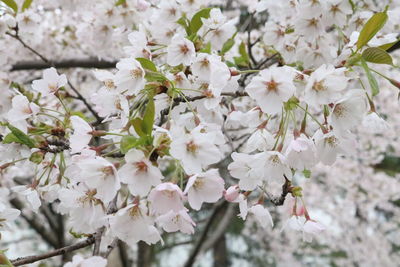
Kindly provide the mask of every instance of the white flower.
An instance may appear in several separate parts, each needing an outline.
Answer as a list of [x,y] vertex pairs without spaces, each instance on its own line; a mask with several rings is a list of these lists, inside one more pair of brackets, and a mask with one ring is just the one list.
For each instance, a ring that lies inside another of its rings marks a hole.
[[20,214],[20,211],[16,209],[10,208],[8,208],[0,203],[0,230],[9,230],[10,228],[10,222],[14,221]]
[[336,161],[337,155],[341,153],[344,154],[350,153],[350,152],[355,150],[355,141],[348,138],[334,136],[336,135],[332,132],[325,133],[324,135],[320,129],[312,136],[316,146],[317,157],[319,161],[326,165],[332,165]]
[[174,158],[178,159],[182,162],[182,166],[187,174],[191,174],[200,173],[203,167],[204,168],[211,164],[218,162],[222,158],[222,154],[215,144],[215,138],[216,136],[212,133],[203,133],[194,129],[193,129],[190,134],[182,134],[172,139],[170,147],[170,153]]
[[19,185],[21,186],[14,186],[12,189],[13,191],[18,193],[25,197],[30,208],[31,209],[36,213],[41,205],[41,201],[39,197],[38,191],[32,187],[27,186],[23,185]]
[[147,195],[150,190],[152,186],[158,185],[163,177],[160,171],[157,167],[153,166],[151,162],[147,159],[142,151],[136,149],[132,149],[126,153],[125,158],[126,164],[121,167],[118,171],[118,174],[122,182],[128,184],[129,191],[134,195],[138,195],[143,196]]
[[203,202],[214,203],[222,197],[224,189],[224,180],[219,176],[218,169],[211,169],[206,172],[194,175],[190,177],[186,186],[184,193],[188,195],[188,201],[191,207],[196,210],[200,210]]
[[288,227],[292,230],[299,231],[301,231],[303,235],[303,241],[307,242],[311,242],[313,238],[313,236],[318,234],[326,230],[325,226],[318,222],[310,219],[306,219],[304,216],[300,216],[292,215],[284,224],[281,230],[282,231]]
[[177,35],[173,37],[173,38],[167,49],[167,63],[172,66],[177,66],[181,64],[188,66],[189,65],[193,62],[195,55],[195,48],[192,42],[185,38],[179,35]]
[[309,169],[313,167],[317,162],[316,153],[316,149],[314,144],[312,140],[308,139],[303,133],[301,136],[297,138],[292,140],[287,148],[285,153],[288,165],[295,169],[303,170],[304,169]]
[[70,188],[63,188],[59,190],[59,196],[60,204],[58,207],[58,211],[63,214],[69,213],[69,224],[75,232],[82,233],[93,233],[100,227],[106,224],[106,214],[100,200],[96,196],[96,190],[90,190],[87,186],[80,182],[79,184]]
[[38,106],[34,103],[29,101],[25,96],[21,95],[17,95],[13,97],[12,102],[12,108],[8,111],[7,118],[12,122],[24,120],[28,118],[37,114],[40,110],[39,106]]
[[48,95],[53,94],[59,90],[57,89],[59,89],[67,84],[67,79],[65,75],[64,74],[60,75],[58,75],[56,70],[54,67],[44,70],[43,75],[43,79],[35,80],[32,83],[32,88],[37,91],[41,93],[44,96]]
[[150,217],[146,215],[147,213],[147,209],[138,205],[133,205],[133,204],[119,210],[115,215],[109,216],[109,222],[112,235],[119,238],[133,248],[136,247],[136,242],[143,241],[150,245],[150,244],[154,244],[161,240],[161,236],[156,228],[153,224],[153,222]]
[[168,213],[170,211],[178,212],[185,209],[183,203],[183,195],[182,191],[176,184],[168,183],[162,183],[155,187],[149,194],[148,199],[151,204],[151,209],[152,213],[157,215],[162,214]]
[[125,92],[129,95],[137,95],[144,87],[146,81],[144,77],[145,77],[145,72],[140,63],[136,59],[132,58],[123,58],[115,65],[118,71],[115,75],[115,79],[114,80],[116,85],[119,92]]
[[344,75],[345,68],[341,68],[337,69],[332,65],[327,65],[322,65],[312,73],[305,88],[305,99],[307,103],[315,107],[318,107],[318,105],[322,105],[332,103],[339,99],[343,90],[346,89],[347,85],[348,78]]
[[245,146],[243,150],[243,152],[250,153],[256,150],[261,151],[265,151],[270,150],[274,147],[275,140],[271,133],[266,129],[264,128],[260,128],[262,129],[257,129],[250,137],[247,141]]
[[143,32],[139,31],[134,31],[128,35],[129,42],[131,43],[131,46],[128,46],[124,47],[124,52],[129,56],[135,58],[141,57],[142,58],[148,58],[152,54],[147,46],[148,41],[146,36]]
[[186,210],[181,210],[177,212],[171,210],[165,214],[158,217],[156,221],[166,232],[173,232],[180,231],[183,233],[189,234],[193,234],[194,232],[194,226],[196,225],[193,221],[189,215]]
[[276,179],[282,178],[284,175],[289,179],[291,179],[292,175],[292,173],[290,169],[286,164],[287,164],[287,160],[285,156],[279,152],[275,151],[268,151],[263,153],[264,154],[265,164],[264,178],[267,180]]
[[96,189],[96,197],[100,199],[105,203],[110,202],[115,196],[117,192],[120,188],[120,184],[116,169],[112,163],[101,157],[96,157],[92,158],[89,158],[77,161],[76,165],[79,169],[78,177],[70,177],[77,181],[83,182],[91,189]]
[[71,116],[70,118],[72,126],[73,130],[74,128],[74,132],[70,137],[70,141],[71,153],[75,153],[79,152],[88,147],[88,145],[92,137],[92,135],[90,134],[93,130],[91,126],[84,120],[81,117],[77,116]]
[[191,66],[192,73],[199,78],[202,82],[206,81],[210,85],[220,92],[218,93],[213,92],[215,96],[219,96],[222,90],[226,86],[231,76],[230,71],[226,64],[222,62],[220,57],[216,55],[211,55],[204,53],[199,53],[196,58],[194,62]]
[[209,18],[201,18],[202,21],[204,26],[210,29],[214,30],[218,28],[224,24],[226,20],[226,17],[224,16],[219,8],[215,8],[211,9]]
[[107,263],[107,259],[104,258],[99,256],[92,256],[85,259],[80,255],[74,255],[72,259],[72,262],[66,262],[68,263],[64,264],[64,267],[95,267],[93,266],[100,267],[106,267]]
[[293,83],[294,73],[289,67],[272,67],[262,71],[255,77],[251,81],[247,86],[245,90],[251,98],[255,100],[260,107],[263,112],[270,114],[275,114],[281,112],[283,102],[287,101],[294,93],[296,88]]
[[364,90],[353,89],[347,92],[345,96],[335,104],[331,113],[328,118],[328,122],[333,126],[333,130],[340,135],[344,135],[348,129],[349,130],[353,128],[360,123],[361,123],[364,116],[367,111],[368,105]]
[[269,212],[266,208],[259,204],[257,204],[248,209],[248,212],[254,215],[258,223],[264,228],[268,227],[268,225],[271,225],[272,228],[274,224],[271,216]]
[[362,124],[367,131],[373,133],[382,133],[388,129],[389,128],[389,124],[375,112],[372,112],[365,116],[362,122]]
[[240,189],[245,190],[254,190],[258,186],[262,185],[264,174],[264,161],[263,154],[261,153],[253,155],[249,155],[244,153],[239,153],[235,152],[231,154],[233,162],[228,165],[228,169],[231,175],[239,180],[239,185]]

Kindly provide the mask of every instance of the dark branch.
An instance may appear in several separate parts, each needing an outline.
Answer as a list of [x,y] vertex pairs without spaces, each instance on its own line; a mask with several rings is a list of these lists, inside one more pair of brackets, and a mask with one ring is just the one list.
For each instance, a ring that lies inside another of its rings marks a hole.
[[29,256],[15,259],[10,262],[15,266],[18,266],[35,262],[45,259],[60,255],[63,255],[69,252],[77,250],[91,245],[92,245],[96,239],[92,236],[85,240],[72,245],[68,246],[48,252],[40,255],[34,256]]
[[99,60],[95,58],[88,58],[86,59],[74,59],[70,60],[52,61],[50,63],[46,62],[32,61],[24,61],[18,62],[12,66],[11,71],[34,70],[39,70],[54,67],[58,69],[73,68],[89,68],[108,69],[115,68],[117,61],[109,61]]

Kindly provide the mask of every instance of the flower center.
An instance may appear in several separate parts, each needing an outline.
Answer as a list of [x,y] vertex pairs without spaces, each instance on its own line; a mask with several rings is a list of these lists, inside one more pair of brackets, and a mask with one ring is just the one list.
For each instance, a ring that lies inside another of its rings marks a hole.
[[196,189],[200,189],[204,186],[205,182],[204,183],[203,179],[198,179],[194,182],[193,187]]
[[334,109],[333,112],[337,117],[343,117],[346,111],[346,109],[343,105],[339,104],[337,104]]
[[192,141],[191,141],[187,143],[186,146],[187,151],[193,154],[195,154],[197,151],[199,147]]
[[189,49],[187,45],[185,43],[184,45],[180,45],[180,51],[184,54],[186,55],[189,51]]
[[319,82],[315,82],[313,85],[312,89],[318,92],[325,91],[326,89],[323,83],[323,81],[317,81]]
[[136,79],[141,77],[143,73],[143,71],[139,68],[135,69],[134,69],[130,71],[130,72],[132,76],[132,77]]
[[147,172],[148,168],[147,164],[145,162],[141,161],[139,162],[135,162],[134,164],[137,169],[137,171],[142,172]]
[[114,81],[110,79],[108,79],[104,81],[104,85],[108,88],[111,89],[115,87]]
[[270,81],[265,83],[266,87],[266,89],[270,92],[277,92],[279,83],[275,82],[273,79]]

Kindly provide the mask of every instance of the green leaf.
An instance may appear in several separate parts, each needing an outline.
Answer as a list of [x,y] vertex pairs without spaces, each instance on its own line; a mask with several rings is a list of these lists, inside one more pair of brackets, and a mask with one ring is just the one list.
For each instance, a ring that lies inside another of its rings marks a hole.
[[307,169],[304,169],[303,172],[302,172],[305,178],[310,178],[311,176],[311,171]]
[[352,0],[348,0],[348,1],[351,6],[353,13],[355,11],[356,7],[353,1]]
[[396,44],[396,43],[400,41],[400,39],[398,40],[397,40],[393,42],[385,44],[378,46],[380,48],[386,51]]
[[249,62],[249,57],[247,52],[245,43],[243,42],[242,42],[239,47],[239,53],[241,56],[242,57],[248,62]]
[[31,148],[33,148],[35,147],[35,143],[33,139],[32,139],[27,135],[23,132],[17,128],[9,124],[8,127],[11,131],[14,136],[18,139],[20,143],[26,145]]
[[185,30],[187,35],[190,35],[189,22],[185,16],[182,16],[176,23],[182,26],[182,28],[183,26]]
[[154,72],[157,72],[157,69],[154,63],[150,60],[146,58],[136,58],[137,61],[141,64],[143,68]]
[[18,12],[18,7],[15,1],[13,0],[0,0],[4,3],[9,7],[16,13]]
[[384,12],[380,12],[373,15],[367,22],[364,26],[360,33],[357,43],[357,49],[361,48],[368,43],[385,24],[388,18],[388,16],[385,9],[385,11]]
[[366,74],[371,88],[372,94],[372,96],[376,96],[379,92],[379,87],[377,82],[375,78],[371,72],[365,60],[362,57],[361,61],[361,65],[364,69]]
[[199,51],[199,52],[211,54],[211,44],[212,43],[208,42],[205,47],[204,47],[200,50]]
[[197,14],[194,14],[189,24],[189,30],[191,34],[196,34],[203,24],[201,18],[209,18],[210,16],[210,14],[211,8],[205,8],[195,13]]
[[12,133],[9,133],[9,134],[5,136],[2,142],[3,144],[18,143],[22,144],[20,140]]
[[235,43],[234,39],[236,35],[236,32],[233,37],[227,40],[224,44],[221,50],[220,54],[223,55],[229,51],[233,46]]
[[142,119],[138,118],[135,118],[130,121],[134,128],[136,133],[140,136],[145,136],[145,134],[142,129]]
[[364,60],[372,63],[381,64],[385,64],[392,65],[393,63],[392,57],[384,50],[380,48],[376,47],[370,47],[372,48],[368,48],[363,51],[362,56]]
[[127,153],[130,149],[136,147],[138,139],[139,138],[137,138],[133,136],[123,136],[120,143],[120,149],[123,154]]
[[22,6],[22,11],[26,10],[27,9],[31,6],[33,0],[25,0]]
[[154,101],[152,97],[150,97],[146,108],[145,115],[144,113],[142,124],[141,124],[143,132],[147,134],[147,135],[151,135],[153,127],[155,115],[155,108]]
[[115,4],[115,6],[117,6],[121,5],[126,4],[126,0],[118,0]]

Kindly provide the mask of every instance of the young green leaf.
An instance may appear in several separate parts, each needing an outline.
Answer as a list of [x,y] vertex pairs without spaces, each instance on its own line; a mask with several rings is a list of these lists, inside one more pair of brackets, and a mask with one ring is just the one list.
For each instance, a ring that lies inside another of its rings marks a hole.
[[400,41],[400,39],[399,39],[395,41],[390,43],[384,44],[377,47],[380,48],[386,51],[388,50],[392,47],[397,43]]
[[137,62],[138,60],[140,64],[141,64],[143,68],[154,72],[157,72],[157,68],[154,63],[150,60],[146,58],[136,58]]
[[384,64],[393,65],[393,61],[391,56],[384,50],[380,48],[376,47],[370,47],[372,48],[368,48],[363,51],[362,56],[365,60],[365,61],[378,64]]
[[366,74],[371,88],[372,94],[372,96],[376,96],[379,92],[379,86],[375,78],[371,72],[366,62],[362,57],[361,59],[361,65],[364,69]]
[[185,30],[187,35],[190,35],[189,22],[185,16],[182,16],[176,23],[182,26],[182,28],[183,26]]
[[386,11],[382,12],[380,12],[373,15],[367,22],[364,26],[360,33],[357,43],[357,48],[358,50],[367,44],[385,24],[388,18]]
[[155,108],[154,101],[152,97],[150,97],[146,108],[145,115],[144,113],[142,124],[141,124],[143,132],[148,135],[152,135],[151,134],[153,127],[155,115]]
[[210,14],[211,8],[205,8],[195,13],[197,14],[194,14],[189,24],[189,30],[191,34],[196,34],[203,24],[201,18],[209,18],[210,16]]
[[21,10],[23,11],[27,9],[31,6],[33,0],[25,0],[22,6],[22,9]]
[[142,119],[138,118],[135,118],[130,121],[134,128],[136,133],[140,136],[144,136],[147,135],[143,132],[142,127],[142,123],[143,123]]
[[133,136],[123,136],[120,143],[120,149],[123,154],[127,153],[130,149],[136,147],[138,139],[139,138],[137,138]]
[[220,54],[223,55],[229,51],[234,45],[235,44],[234,37],[236,36],[236,32],[233,37],[227,40],[224,44],[221,50]]
[[115,6],[117,6],[121,5],[126,4],[126,0],[118,0],[115,4]]
[[[7,125],[10,130],[15,137],[19,140],[19,143],[26,145],[30,148],[34,148],[36,146],[34,140],[32,139],[27,135],[23,132],[17,128],[9,124]],[[11,136],[10,138],[12,138]]]
[[0,1],[6,4],[6,5],[12,9],[13,9],[13,10],[16,14],[18,11],[18,7],[15,1],[13,0],[2,0]]

